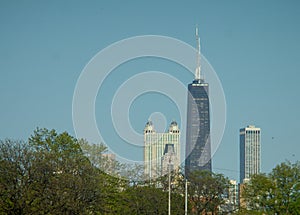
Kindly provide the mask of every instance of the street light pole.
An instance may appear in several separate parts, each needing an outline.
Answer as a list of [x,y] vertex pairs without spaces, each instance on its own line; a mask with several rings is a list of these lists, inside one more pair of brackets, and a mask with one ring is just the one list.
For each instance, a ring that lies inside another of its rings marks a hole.
[[168,176],[169,181],[168,179],[169,184],[169,188],[168,186],[169,192],[168,207],[168,215],[171,215],[171,176],[170,172],[171,173],[170,169],[171,159],[169,159],[168,172],[169,178]]
[[187,188],[187,179],[185,179],[185,215],[187,215],[187,201],[188,197],[186,196],[188,195]]

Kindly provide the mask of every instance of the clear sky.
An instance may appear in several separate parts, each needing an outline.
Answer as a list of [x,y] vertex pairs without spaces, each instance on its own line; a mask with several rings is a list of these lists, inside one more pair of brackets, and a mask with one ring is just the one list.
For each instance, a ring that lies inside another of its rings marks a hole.
[[[298,136],[300,115],[299,83],[300,79],[300,24],[300,1],[283,1],[236,1],[117,1],[21,1],[1,0],[0,6],[0,139],[9,138],[26,139],[36,127],[54,128],[60,132],[64,130],[75,136],[72,121],[72,99],[77,80],[86,64],[102,49],[115,42],[132,36],[152,34],[173,37],[195,46],[194,28],[198,23],[201,40],[201,51],[216,71],[223,86],[227,105],[227,122],[224,136],[220,146],[213,158],[213,169],[235,179],[239,178],[239,129],[249,124],[254,124],[262,129],[262,172],[268,172],[277,164],[287,159],[292,161],[300,160],[300,145]],[[141,134],[147,119],[147,114],[158,110],[153,101],[159,101],[159,106],[169,107],[172,102],[155,94],[144,95],[143,100],[137,98],[131,110],[133,128]],[[138,62],[131,62],[118,69],[141,71],[161,69],[179,71],[184,68],[162,61],[157,63],[155,59],[148,59]],[[101,119],[103,105],[109,105],[107,98],[99,93],[96,103],[97,120],[105,127],[106,119]],[[110,75],[111,83],[106,86],[108,91],[116,90],[115,84],[122,83],[119,75]],[[108,123],[107,132],[113,141],[118,141]],[[191,81],[191,77],[184,76],[180,79],[187,84]],[[166,115],[168,124],[177,116]],[[122,79],[129,78],[133,73],[128,72]],[[176,108],[170,112],[176,114]],[[135,112],[139,113],[137,118]]]

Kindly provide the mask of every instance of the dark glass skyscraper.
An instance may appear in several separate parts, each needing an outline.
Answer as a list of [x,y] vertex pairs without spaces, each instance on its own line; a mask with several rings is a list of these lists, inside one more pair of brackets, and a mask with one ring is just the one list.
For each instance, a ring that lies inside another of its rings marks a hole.
[[197,66],[195,74],[195,78],[193,82],[188,85],[187,117],[187,124],[186,147],[185,174],[188,177],[189,172],[197,170],[205,170],[212,171],[211,158],[211,151],[210,128],[210,123],[209,100],[209,92],[208,94],[209,87],[208,83],[205,83],[204,79],[201,78],[200,51],[200,40],[198,36],[198,31],[196,28],[196,35],[198,46]]

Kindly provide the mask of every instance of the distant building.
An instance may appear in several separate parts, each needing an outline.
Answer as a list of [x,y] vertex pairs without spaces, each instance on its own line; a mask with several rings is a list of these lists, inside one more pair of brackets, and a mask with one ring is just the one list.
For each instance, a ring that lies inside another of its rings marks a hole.
[[238,184],[236,180],[230,180],[230,183],[228,195],[228,201],[230,202],[228,202],[231,207],[232,211],[234,211],[238,208],[239,200]]
[[100,169],[106,172],[107,173],[111,174],[115,174],[116,170],[116,155],[112,153],[103,153],[105,154],[101,154],[102,158],[102,162],[100,163],[102,163]]
[[224,198],[225,202],[225,204],[224,204],[220,207],[220,211],[225,213],[226,214],[230,214],[235,211],[238,210],[239,202],[239,186],[236,180],[230,180],[230,182],[226,197]]
[[239,197],[239,209],[249,209],[249,205],[247,203],[244,197],[243,197],[245,190],[246,187],[249,182],[249,179],[247,178],[243,180],[244,181],[240,183],[239,186],[239,191],[238,189]]
[[249,179],[253,174],[257,174],[260,172],[261,156],[261,129],[256,127],[252,125],[250,125],[245,128],[240,129],[240,182],[243,183],[244,179]]
[[185,174],[188,178],[188,173],[196,170],[205,170],[212,171],[211,158],[211,150],[210,127],[209,92],[209,84],[205,82],[201,76],[200,53],[200,39],[198,36],[198,29],[196,29],[196,36],[198,49],[197,58],[197,65],[195,73],[195,79],[188,86],[187,116],[187,120],[186,151],[185,170]]
[[102,157],[112,161],[115,161],[116,159],[116,155],[112,153],[106,153],[102,154]]
[[165,147],[164,153],[162,157],[162,162],[161,160],[162,165],[161,174],[164,175],[168,174],[170,170],[170,172],[175,171],[178,169],[180,161],[179,161],[177,156],[175,152],[174,145],[175,144],[166,144]]
[[145,162],[144,171],[145,177],[150,179],[161,176],[162,173],[165,173],[165,169],[166,163],[173,163],[173,169],[177,169],[179,167],[180,157],[180,133],[179,128],[176,122],[174,121],[170,124],[168,132],[164,133],[157,133],[155,130],[153,125],[151,121],[148,121],[144,129],[144,164]]

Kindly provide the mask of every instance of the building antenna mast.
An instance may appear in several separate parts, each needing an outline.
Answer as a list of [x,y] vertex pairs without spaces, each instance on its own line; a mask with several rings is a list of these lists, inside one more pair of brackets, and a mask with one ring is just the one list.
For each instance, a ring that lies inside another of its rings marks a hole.
[[201,59],[200,38],[198,32],[198,26],[196,26],[196,33],[197,49],[197,65],[195,73],[195,80],[200,80],[201,78],[201,65],[200,63]]

